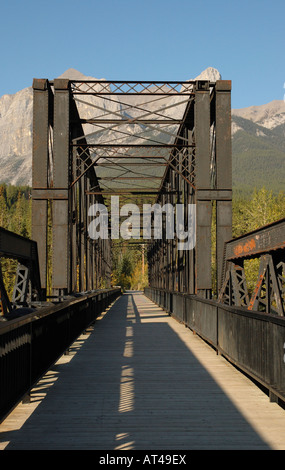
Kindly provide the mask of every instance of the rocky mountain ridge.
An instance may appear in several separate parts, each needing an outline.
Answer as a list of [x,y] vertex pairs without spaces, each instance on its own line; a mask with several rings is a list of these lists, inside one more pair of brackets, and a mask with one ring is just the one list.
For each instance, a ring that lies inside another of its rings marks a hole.
[[[254,172],[260,173],[260,168],[266,166],[267,172],[271,162],[273,167],[281,165],[281,176],[282,174],[282,159],[285,154],[285,101],[276,100],[264,105],[232,110],[233,162],[233,177],[234,185],[239,183],[244,172],[243,168],[247,167],[247,177]],[[0,161],[1,167],[0,182],[16,185],[31,185],[32,168],[32,130],[33,108],[33,94],[32,87],[21,90],[13,95],[3,95],[0,99]],[[213,82],[222,78],[217,69],[209,67],[194,79],[208,79]],[[95,78],[86,76],[74,69],[69,69],[58,78],[65,78],[81,80],[96,80]],[[109,111],[122,113],[127,112],[126,104],[118,100],[106,105]],[[99,111],[92,107],[88,109],[81,103],[77,104],[84,112],[87,118],[96,115]],[[268,158],[264,153],[265,149],[268,153]],[[262,155],[263,163],[259,163]]]
[[[0,178],[0,182],[16,185],[32,185],[32,132],[33,110],[33,92],[32,87],[28,87],[12,95],[3,95],[0,99],[0,163],[1,167]],[[74,69],[69,69],[57,78],[66,78],[80,80],[97,80],[96,78],[85,75]],[[204,79],[215,80],[220,79],[220,73],[215,69],[211,67],[201,73],[197,79]],[[99,111],[85,106],[81,103],[78,103],[78,108],[83,110],[86,118],[96,115]],[[109,111],[113,111],[121,113],[122,109],[121,102],[113,103],[104,104]],[[89,101],[92,101],[92,97],[89,97]]]
[[259,125],[268,129],[273,129],[281,125],[285,125],[285,101],[281,100],[275,100],[269,103],[259,106],[253,106],[241,109],[233,109],[232,112],[233,116],[241,117],[241,118],[249,120]]

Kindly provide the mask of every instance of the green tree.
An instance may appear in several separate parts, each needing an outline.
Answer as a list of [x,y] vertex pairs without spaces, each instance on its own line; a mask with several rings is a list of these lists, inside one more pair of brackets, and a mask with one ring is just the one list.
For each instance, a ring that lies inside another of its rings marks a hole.
[[[29,238],[31,233],[31,203],[29,196],[30,191],[28,187],[18,187],[11,185],[2,184],[0,187],[0,226],[4,228]],[[17,261],[9,258],[1,258],[1,264],[3,279],[8,296],[11,298],[14,286]]]
[[30,237],[31,231],[31,221],[30,212],[31,206],[30,201],[28,201],[23,193],[19,191],[18,194],[17,199],[14,205],[13,210],[13,216],[11,220],[11,230],[16,233],[25,237]]
[[128,246],[120,241],[113,241],[113,247],[112,251],[113,255],[113,261],[112,284],[115,285],[119,285],[124,289],[141,290],[148,284],[146,254],[146,249],[142,254],[142,248],[139,246],[137,247],[130,242]]
[[[276,195],[264,188],[258,190],[255,189],[250,199],[245,199],[239,197],[233,201],[233,236],[236,237],[276,221],[285,217],[285,195],[283,191]],[[249,293],[251,294],[256,284],[259,267],[259,258],[245,261],[244,265]]]
[[5,194],[5,190],[4,186],[0,186],[0,226],[7,229],[8,225],[8,220],[9,220],[7,204]]

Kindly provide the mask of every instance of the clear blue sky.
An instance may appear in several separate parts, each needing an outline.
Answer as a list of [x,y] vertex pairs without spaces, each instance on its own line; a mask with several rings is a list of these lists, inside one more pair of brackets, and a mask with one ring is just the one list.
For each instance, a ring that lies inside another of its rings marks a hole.
[[209,66],[219,69],[223,79],[232,79],[232,108],[239,108],[267,103],[275,99],[283,99],[285,91],[285,0],[279,0],[140,0],[46,0],[0,0],[1,24],[0,32],[1,52],[0,95],[11,94],[31,85],[34,77],[53,79],[69,68],[74,68],[88,76],[113,80],[174,80],[181,81],[193,78]]

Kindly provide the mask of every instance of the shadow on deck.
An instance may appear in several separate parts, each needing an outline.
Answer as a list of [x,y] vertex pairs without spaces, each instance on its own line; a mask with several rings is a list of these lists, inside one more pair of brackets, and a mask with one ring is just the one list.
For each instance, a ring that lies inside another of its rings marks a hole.
[[[226,373],[225,381],[232,381],[233,393],[239,395],[241,401],[255,402],[257,420],[260,413],[270,423],[269,407],[277,415],[278,422],[283,428],[283,434],[276,430],[285,447],[285,412],[273,404],[249,381],[189,330],[169,316],[141,293],[129,291],[120,298],[99,318],[86,336],[82,335],[72,346],[69,356],[63,356],[32,392],[32,403],[22,404],[2,423],[2,442],[7,443],[5,449],[71,449],[89,450],[169,449],[255,449],[264,450],[273,448],[245,417],[245,413],[231,400],[199,357],[204,354],[204,360],[220,374]],[[18,415],[34,406],[34,412],[18,427],[12,422]],[[259,396],[262,402],[256,402]]]

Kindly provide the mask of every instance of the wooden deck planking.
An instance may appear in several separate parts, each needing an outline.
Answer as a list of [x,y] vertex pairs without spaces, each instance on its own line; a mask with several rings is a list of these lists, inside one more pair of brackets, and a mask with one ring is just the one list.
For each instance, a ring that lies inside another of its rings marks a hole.
[[182,449],[259,449],[285,449],[285,411],[275,403],[271,403],[266,395],[248,379],[234,368],[196,335],[168,315],[142,294],[133,292],[126,294],[116,301],[112,307],[100,317],[86,335],[82,335],[73,345],[69,356],[63,356],[43,378],[32,392],[31,404],[20,404],[0,426],[1,438],[0,449],[50,449],[110,450],[117,449],[169,450]]

